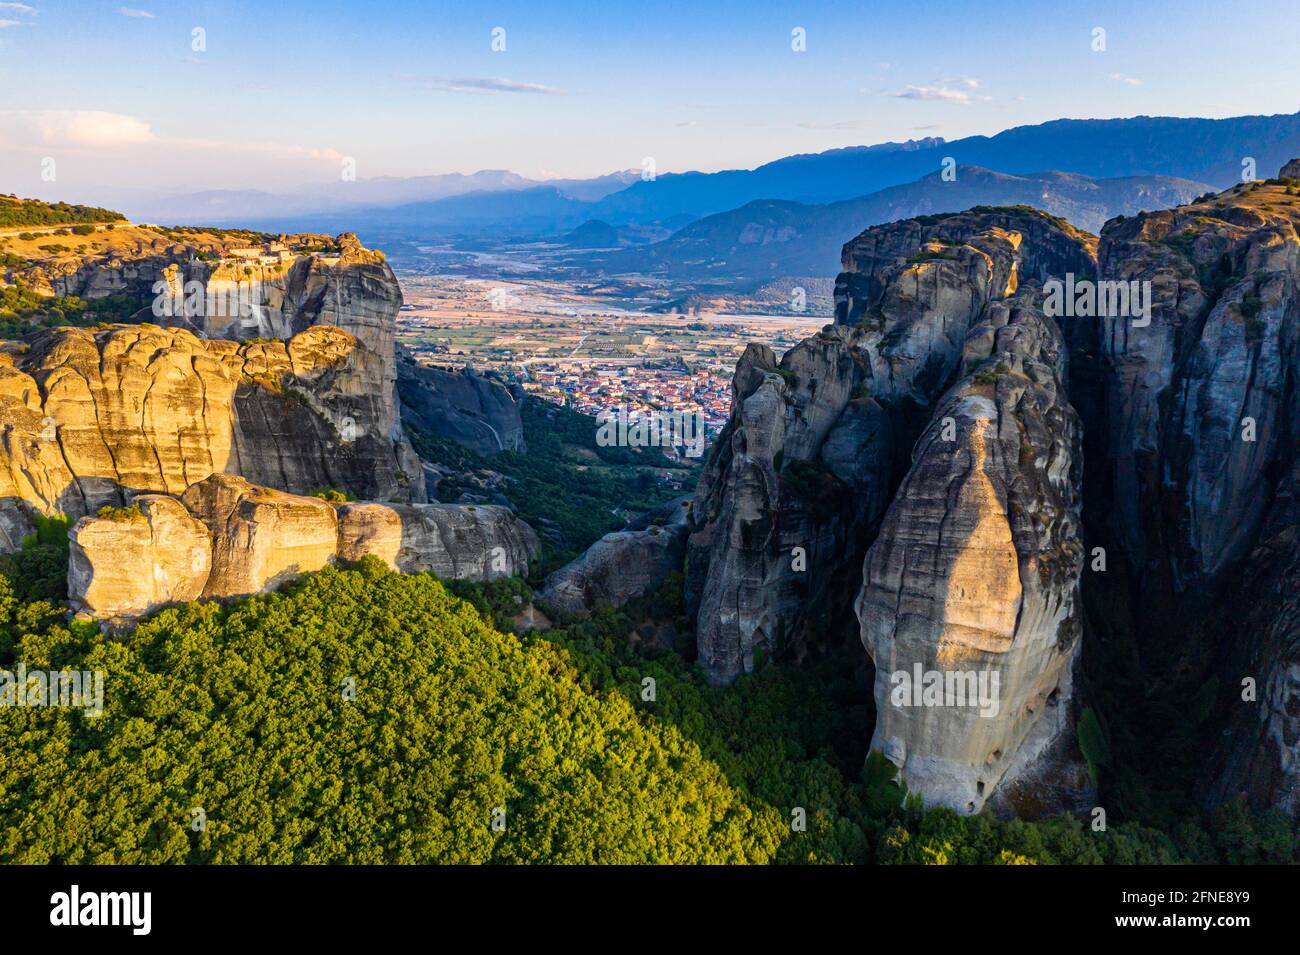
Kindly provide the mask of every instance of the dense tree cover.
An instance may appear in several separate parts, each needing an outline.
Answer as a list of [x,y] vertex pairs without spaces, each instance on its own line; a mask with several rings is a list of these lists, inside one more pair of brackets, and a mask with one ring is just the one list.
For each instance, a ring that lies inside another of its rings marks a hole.
[[36,532],[21,540],[21,550],[14,554],[0,555],[0,578],[6,581],[11,598],[23,604],[46,601],[57,604],[66,599],[69,546],[67,533],[71,523],[69,519],[38,516]]
[[[20,634],[10,656],[35,667],[101,670],[107,674],[106,713],[95,719],[67,709],[8,709],[0,726],[0,862],[211,862],[768,861],[778,849],[785,828],[776,811],[749,798],[681,732],[642,713],[621,695],[591,692],[557,646],[542,640],[526,645],[493,629],[431,576],[392,574],[372,559],[354,570],[325,570],[278,594],[221,605],[201,602],[160,612],[121,640],[102,640],[95,629],[46,618],[40,631]],[[504,807],[504,831],[491,827],[496,808]],[[199,808],[207,823],[195,831]]]
[[530,589],[518,579],[479,585],[390,572],[377,560],[309,575],[279,593],[221,603],[198,602],[157,612],[126,634],[106,639],[94,625],[66,619],[43,548],[66,547],[64,528],[50,521],[0,568],[0,668],[101,670],[106,674],[105,713],[93,718],[78,710],[0,707],[0,862],[708,862],[1004,864],[1292,861],[1295,835],[1281,815],[1257,817],[1233,803],[1202,827],[1190,816],[1165,832],[1127,821],[1098,833],[1073,818],[1025,823],[925,809],[894,782],[894,768],[880,757],[864,758],[872,720],[868,692],[850,666],[829,660],[800,670],[769,664],[727,688],[709,687],[679,653],[634,651],[626,640],[637,615],[605,609],[566,627],[516,636],[498,629]]
[[[695,470],[666,458],[655,448],[602,447],[596,444],[597,421],[590,416],[528,397],[520,406],[527,453],[501,452],[488,458],[434,434],[407,427],[414,447],[422,458],[465,472],[488,470],[502,474],[511,482],[506,494],[521,518],[542,531],[545,554],[537,572],[544,574],[573,558],[606,533],[623,528],[629,514],[646,511],[681,494],[657,480],[652,469],[674,469],[690,487]],[[479,491],[470,481],[447,477],[439,484],[439,499],[452,501],[463,491]],[[549,526],[559,532],[555,536],[544,533]]]
[[112,210],[63,202],[49,203],[37,200],[18,200],[11,196],[0,196],[0,228],[14,228],[24,226],[42,226],[65,225],[76,223],[101,223],[125,221],[125,216]]
[[142,307],[142,303],[128,296],[111,296],[90,301],[74,296],[44,296],[21,285],[0,287],[0,338],[9,339],[18,338],[37,330],[61,326],[91,326],[99,323],[124,321]]
[[877,862],[887,864],[1139,864],[1193,862],[1291,861],[1298,858],[1296,832],[1281,813],[1254,816],[1241,802],[1227,805],[1209,820],[1191,811],[1163,831],[1135,821],[1112,822],[1103,833],[1074,818],[1002,822],[987,813],[968,818],[944,809],[926,809],[896,784],[894,767],[878,756],[865,759],[874,719],[869,689],[847,664],[828,661],[798,670],[771,664],[723,689],[706,686],[677,652],[647,657],[628,648],[626,636],[636,622],[606,608],[584,622],[529,638],[564,645],[594,688],[617,691],[630,700],[639,698],[645,675],[656,678],[655,717],[681,727],[726,773],[728,779],[781,811],[788,823],[793,806],[807,811],[807,833],[787,836],[776,859],[782,862]]

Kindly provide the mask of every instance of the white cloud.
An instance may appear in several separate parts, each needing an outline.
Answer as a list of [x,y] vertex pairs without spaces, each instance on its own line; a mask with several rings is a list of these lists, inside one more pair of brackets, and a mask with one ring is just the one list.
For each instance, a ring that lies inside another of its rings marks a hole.
[[23,3],[11,2],[0,2],[0,10],[10,11],[22,14],[33,15],[37,13],[36,9]]
[[65,147],[107,147],[148,143],[157,140],[148,124],[133,117],[104,111],[0,111],[0,130],[4,131],[5,141]]
[[796,123],[799,128],[814,130],[852,130],[858,128],[857,123],[847,121],[826,123],[807,121]]
[[521,82],[499,77],[474,77],[453,79],[402,74],[398,78],[422,86],[427,89],[471,94],[490,95],[505,93],[523,93],[547,95],[564,95],[564,90],[542,84]]
[[1109,79],[1129,85],[1134,86],[1142,85],[1142,80],[1138,78],[1117,72],[1108,75]]
[[141,9],[122,6],[117,9],[117,13],[122,16],[132,18],[145,18],[154,19],[154,13]]
[[0,19],[0,29],[21,25],[19,21],[7,19]]
[[988,101],[990,97],[972,95],[969,90],[978,86],[978,81],[958,81],[964,88],[957,88],[943,83],[926,86],[907,85],[903,90],[893,91],[882,91],[881,95],[889,97],[912,100],[942,102],[958,105],[968,105],[976,101]]
[[115,149],[121,151],[146,147],[163,147],[169,150],[181,150],[228,155],[244,155],[288,161],[338,162],[344,155],[335,149],[268,142],[235,142],[166,136],[155,133],[148,122],[128,115],[98,111],[0,111],[0,141],[31,149],[63,148],[68,149],[89,148],[102,151]]

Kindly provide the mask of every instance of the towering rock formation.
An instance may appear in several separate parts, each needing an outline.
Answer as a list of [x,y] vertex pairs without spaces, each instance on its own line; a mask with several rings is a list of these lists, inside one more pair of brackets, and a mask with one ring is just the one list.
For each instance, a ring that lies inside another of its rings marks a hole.
[[756,656],[772,654],[797,658],[857,629],[850,609],[861,584],[862,559],[907,464],[906,455],[929,419],[933,406],[958,375],[967,336],[990,306],[1014,294],[1022,281],[1093,269],[1091,238],[1034,209],[987,209],[896,223],[871,229],[844,247],[844,271],[837,283],[837,323],[785,353],[778,365],[769,349],[751,346],[739,362],[733,383],[733,415],[712,450],[695,497],[689,559],[688,608],[696,618],[700,662],[711,680],[724,683],[753,668]]
[[[1140,647],[1145,679],[1158,686],[1218,681],[1222,692],[1212,724],[1231,727],[1216,739],[1215,769],[1202,795],[1210,803],[1244,792],[1257,804],[1296,807],[1300,751],[1294,714],[1300,706],[1294,598],[1297,521],[1294,485],[1300,430],[1300,198],[1291,162],[1280,180],[1244,184],[1187,206],[1110,222],[1103,231],[1100,248],[1101,278],[1151,284],[1152,308],[1149,325],[1110,317],[1078,328],[1075,337],[1076,398],[1089,430],[1086,515],[1091,539],[1109,553],[1109,571],[1086,578],[1085,595],[1101,640],[1132,635]],[[1258,688],[1258,701],[1243,700],[1242,681],[1249,678]]]
[[740,361],[734,379],[732,417],[714,444],[693,501],[687,588],[688,613],[696,619],[699,662],[712,682],[723,683],[752,670],[761,655],[798,656],[810,649],[830,627],[830,603],[823,598],[840,573],[843,556],[857,546],[861,527],[870,525],[884,508],[884,485],[891,466],[890,433],[887,416],[871,398],[855,394],[863,372],[855,359],[861,334],[848,328],[832,327],[788,352],[778,366],[768,348],[751,345]]
[[483,581],[526,573],[528,563],[541,553],[535,532],[504,508],[426,504],[330,503],[254,485],[242,478],[215,474],[189,487],[179,498],[161,494],[139,494],[130,507],[110,510],[102,516],[81,518],[70,532],[69,599],[75,609],[105,618],[132,618],[170,602],[239,596],[265,591],[297,576],[342,560],[355,561],[372,554],[400,572],[431,572],[445,578]]
[[[1255,805],[1300,812],[1300,557],[1300,520],[1295,489],[1300,453],[1300,165],[1290,164],[1279,179],[1246,184],[1176,209],[1113,220],[1097,241],[1029,209],[984,209],[873,228],[845,246],[835,324],[776,360],[769,350],[751,346],[736,368],[732,418],[710,457],[692,508],[688,592],[704,670],[715,683],[732,679],[769,651],[796,657],[842,630],[844,606],[856,608],[863,643],[874,661],[877,720],[873,743],[925,799],[962,810],[1077,801],[1087,790],[1070,731],[1076,654],[1083,641],[1154,700],[1188,699],[1182,740],[1197,739],[1209,761],[1197,779],[1207,807],[1243,794]],[[1109,710],[1148,702],[1108,699]]]
[[364,249],[352,234],[317,238],[320,252],[292,252],[281,243],[251,249],[225,248],[215,263],[182,246],[133,258],[63,260],[34,267],[23,279],[34,287],[96,299],[117,295],[141,303],[136,325],[48,331],[8,348],[0,368],[0,549],[13,549],[31,526],[32,512],[78,516],[146,490],[178,494],[211,473],[240,474],[260,484],[300,493],[331,486],[373,499],[424,502],[422,467],[402,432],[396,395],[395,327],[402,293],[382,254]]
[[[790,350],[778,363],[766,348],[751,346],[736,368],[732,418],[712,451],[693,504],[688,607],[696,616],[700,663],[711,680],[723,683],[752,668],[765,652],[796,658],[857,633],[874,660],[878,723],[874,743],[902,768],[901,777],[931,800],[971,812],[984,804],[1003,777],[1055,743],[1069,724],[1070,681],[1079,639],[1080,428],[1064,388],[1068,362],[1061,330],[1042,310],[1042,283],[1070,272],[1089,277],[1095,269],[1095,240],[1034,209],[999,208],[899,222],[869,230],[845,246],[835,324]],[[910,679],[934,672],[972,677],[990,690],[982,707],[896,705],[897,673]]]
[[30,512],[79,516],[143,491],[178,493],[212,473],[237,473],[258,482],[300,493],[332,486],[379,499],[424,500],[421,470],[408,444],[392,438],[396,418],[382,357],[360,346],[352,334],[327,326],[312,327],[286,342],[205,341],[184,330],[137,324],[97,330],[62,328],[45,332],[0,359],[0,523],[8,550],[30,529]]
[[1031,285],[1008,301],[992,301],[966,339],[960,381],[941,399],[867,557],[856,605],[863,643],[875,663],[876,723],[872,745],[899,766],[901,780],[929,801],[973,811],[981,808],[1010,766],[1029,762],[1021,746],[1035,733],[1034,748],[1040,752],[1073,723],[1067,716],[1072,667],[1082,630],[1077,595],[1083,551],[1080,539],[1081,427],[1065,395],[1066,351],[1057,323],[1040,311],[1038,290]]

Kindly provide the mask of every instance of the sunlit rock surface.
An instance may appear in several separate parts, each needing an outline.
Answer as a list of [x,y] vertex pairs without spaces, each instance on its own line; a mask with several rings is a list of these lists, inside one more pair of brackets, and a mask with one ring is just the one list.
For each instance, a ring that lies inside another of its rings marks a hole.
[[[992,305],[967,338],[963,376],[941,401],[913,453],[913,462],[866,557],[862,589],[856,601],[863,643],[875,663],[876,724],[872,745],[898,765],[900,779],[930,802],[976,812],[995,789],[1038,720],[1068,702],[1069,674],[1081,633],[1078,590],[1083,548],[1080,540],[1081,428],[1064,392],[1065,347],[1058,328],[1035,306],[1033,291]],[[921,699],[911,688],[918,674],[933,674],[961,693]]]
[[503,507],[354,503],[337,506],[316,497],[296,495],[258,486],[236,476],[214,475],[188,488],[179,498],[148,493],[134,498],[132,506],[80,519],[71,530],[69,598],[75,608],[98,617],[130,618],[170,602],[246,595],[269,590],[301,574],[320,569],[339,560],[354,561],[373,554],[394,569],[406,572],[428,571],[446,578],[484,581],[527,573],[527,563],[541,555],[535,532]]

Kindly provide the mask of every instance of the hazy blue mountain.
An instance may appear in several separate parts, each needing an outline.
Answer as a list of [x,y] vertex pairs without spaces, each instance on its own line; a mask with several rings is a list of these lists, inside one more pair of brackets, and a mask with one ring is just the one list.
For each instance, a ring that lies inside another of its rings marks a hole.
[[1106,120],[1061,120],[1010,129],[991,137],[976,136],[944,143],[929,141],[890,145],[895,148],[859,147],[785,158],[748,170],[660,175],[654,181],[639,181],[597,203],[591,216],[616,224],[626,221],[654,221],[681,214],[703,216],[732,209],[757,199],[780,199],[808,203],[829,203],[913,181],[940,168],[945,158],[1017,175],[1049,169],[1102,178],[1164,175],[1210,183],[1221,188],[1240,180],[1244,157],[1254,157],[1261,178],[1300,152],[1300,113],[1269,116],[1249,116],[1218,120],[1144,116]]
[[614,227],[607,223],[599,220],[588,220],[576,229],[568,233],[560,239],[560,244],[573,248],[607,249],[616,247],[620,244],[618,232]]
[[[130,201],[122,209],[134,218],[162,222],[238,223],[275,229],[383,230],[385,235],[410,238],[457,235],[478,239],[556,236],[594,219],[618,228],[630,225],[680,226],[763,199],[823,206],[911,183],[938,171],[949,156],[964,165],[1025,177],[1049,169],[1096,179],[1171,177],[1223,187],[1241,179],[1243,158],[1253,158],[1260,177],[1300,152],[1300,113],[1212,120],[1145,116],[1108,120],[1058,120],[950,142],[930,139],[856,147],[786,157],[750,170],[662,175],[644,182],[637,172],[625,171],[587,180],[534,181],[500,169],[462,175],[366,180],[313,187],[291,195],[213,191],[152,202]],[[1106,200],[1082,212],[1081,226],[1114,204]]]
[[515,236],[575,227],[590,218],[591,203],[574,198],[558,187],[548,185],[507,192],[475,193],[424,203],[407,204],[390,209],[364,211],[359,223],[389,228],[400,226],[432,232],[474,232],[487,229],[502,237]]
[[870,226],[922,215],[956,212],[980,205],[1031,205],[1058,216],[1087,231],[1098,232],[1105,221],[1117,215],[1179,205],[1213,189],[1209,184],[1161,176],[1095,179],[1072,173],[1050,172],[1016,176],[972,166],[958,166],[955,181],[945,181],[937,171],[917,181],[853,199],[821,205],[765,199],[698,220],[664,240],[642,248],[591,256],[591,263],[609,271],[654,273],[681,280],[700,281],[715,277],[720,281],[760,284],[782,276],[833,277],[840,269],[840,251],[843,244]]
[[[164,197],[130,196],[120,202],[127,215],[136,220],[163,223],[244,223],[291,219],[295,222],[335,221],[340,213],[362,226],[374,218],[402,218],[381,216],[379,210],[428,204],[464,196],[487,197],[496,194],[541,189],[553,190],[576,202],[591,204],[639,179],[639,172],[621,171],[590,179],[533,180],[506,170],[484,170],[468,175],[458,173],[411,177],[382,177],[307,186],[300,191],[277,193],[254,190],[209,190]],[[487,200],[480,215],[465,211],[480,200],[476,198],[463,205],[445,206],[447,216],[455,220],[494,221],[500,206]],[[523,201],[537,203],[536,196]]]

